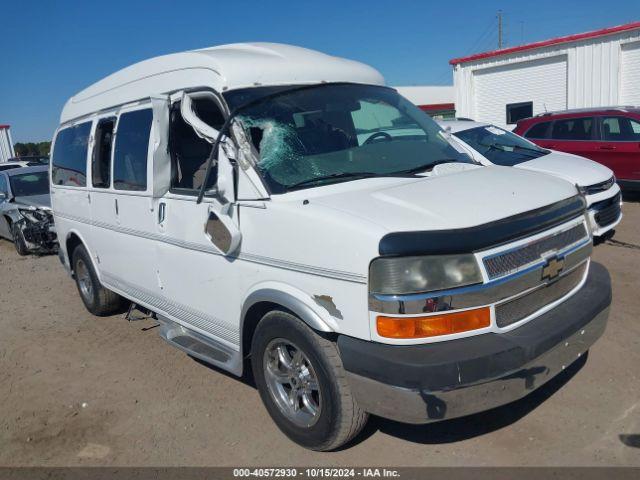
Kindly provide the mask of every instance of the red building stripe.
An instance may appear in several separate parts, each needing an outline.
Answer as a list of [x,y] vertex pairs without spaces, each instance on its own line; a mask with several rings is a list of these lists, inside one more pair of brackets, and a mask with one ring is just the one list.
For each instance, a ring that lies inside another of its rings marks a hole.
[[545,47],[576,41],[594,38],[636,29],[640,28],[640,22],[635,22],[627,24],[589,32],[561,37],[508,48],[481,53],[465,57],[455,58],[448,62],[452,65],[504,55],[524,51]]

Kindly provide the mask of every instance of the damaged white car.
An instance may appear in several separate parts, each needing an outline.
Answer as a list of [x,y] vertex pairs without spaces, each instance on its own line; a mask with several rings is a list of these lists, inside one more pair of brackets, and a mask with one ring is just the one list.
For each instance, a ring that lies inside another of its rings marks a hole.
[[52,148],[52,202],[63,262],[73,276],[86,308],[95,315],[111,315],[129,300],[156,314],[162,338],[193,356],[240,376],[250,367],[266,409],[285,435],[309,449],[330,450],[346,443],[363,428],[370,413],[410,423],[430,423],[492,408],[526,396],[582,356],[604,331],[612,292],[607,269],[591,260],[592,238],[583,196],[566,180],[529,170],[478,165],[456,148],[433,120],[385,84],[382,74],[367,65],[288,45],[258,43],[229,45],[157,57],[121,70],[83,90],[66,102]]
[[18,254],[25,255],[32,253],[39,254],[54,253],[57,249],[57,241],[51,209],[48,166],[36,166],[11,169],[0,172],[0,236],[13,241]]

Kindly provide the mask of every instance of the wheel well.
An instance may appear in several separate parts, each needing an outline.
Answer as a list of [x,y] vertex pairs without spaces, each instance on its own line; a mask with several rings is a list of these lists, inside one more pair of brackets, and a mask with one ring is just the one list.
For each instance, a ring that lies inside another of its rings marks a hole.
[[77,235],[72,233],[67,239],[65,244],[68,258],[69,262],[69,268],[73,271],[72,259],[74,250],[80,245],[82,245],[82,241]]
[[265,314],[274,310],[281,310],[291,313],[288,309],[276,303],[264,301],[266,302],[258,302],[250,307],[245,316],[243,324],[242,341],[242,349],[243,355],[246,359],[251,351],[251,345],[254,333],[258,324]]

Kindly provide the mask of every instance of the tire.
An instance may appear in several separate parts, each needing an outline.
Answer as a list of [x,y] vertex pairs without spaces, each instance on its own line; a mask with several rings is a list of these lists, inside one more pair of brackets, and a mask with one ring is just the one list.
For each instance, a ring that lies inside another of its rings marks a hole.
[[103,287],[99,281],[92,262],[88,253],[84,246],[80,245],[73,250],[72,257],[73,270],[76,283],[80,296],[87,310],[94,315],[99,316],[107,316],[121,311],[125,303],[124,299],[119,295],[114,292]]
[[[336,344],[322,337],[309,328],[297,317],[282,311],[273,311],[266,314],[259,323],[252,339],[251,356],[253,375],[265,407],[280,430],[293,441],[306,448],[318,451],[333,450],[345,444],[360,432],[368,420],[368,414],[360,409],[350,390]],[[289,365],[298,365],[298,375],[295,368],[289,369],[278,355],[283,353]],[[295,401],[291,402],[292,392],[304,392],[300,399],[294,394]],[[298,404],[298,414],[291,406]],[[315,408],[316,414],[310,415]]]
[[30,253],[25,240],[24,235],[18,224],[13,223],[11,227],[11,231],[15,248],[17,252],[20,256],[25,256]]

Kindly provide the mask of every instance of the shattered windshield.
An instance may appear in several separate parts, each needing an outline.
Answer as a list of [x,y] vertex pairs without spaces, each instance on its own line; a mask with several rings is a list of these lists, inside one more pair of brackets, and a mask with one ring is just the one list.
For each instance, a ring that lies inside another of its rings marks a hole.
[[457,132],[454,135],[462,140],[485,157],[494,164],[504,166],[512,166],[549,154],[549,151],[541,148],[521,137],[513,133],[491,125],[479,127]]
[[[236,118],[242,125],[255,150],[256,166],[273,194],[292,190],[369,177],[407,174],[430,170],[435,164],[449,161],[471,163],[470,158],[450,146],[439,126],[423,112],[390,88],[350,84],[328,84],[284,93],[282,87],[253,88],[228,92],[224,95],[232,109],[264,96],[271,96],[242,109]],[[280,94],[272,95],[279,90]]]

